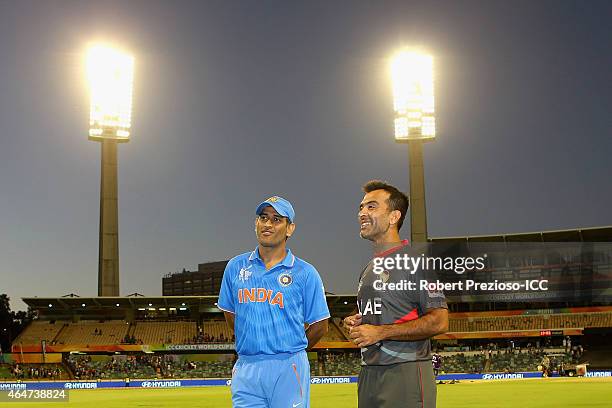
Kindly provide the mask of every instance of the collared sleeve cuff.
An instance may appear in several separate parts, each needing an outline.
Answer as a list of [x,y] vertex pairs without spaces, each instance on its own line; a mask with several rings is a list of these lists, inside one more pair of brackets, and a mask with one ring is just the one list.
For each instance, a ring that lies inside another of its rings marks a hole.
[[230,313],[235,314],[235,311],[231,310],[231,308],[218,304],[217,303],[217,308],[225,312],[229,312]]
[[331,317],[330,314],[328,314],[326,315],[321,317],[317,319],[313,319],[315,320],[311,322],[305,322],[309,325],[311,325],[313,324],[330,318]]

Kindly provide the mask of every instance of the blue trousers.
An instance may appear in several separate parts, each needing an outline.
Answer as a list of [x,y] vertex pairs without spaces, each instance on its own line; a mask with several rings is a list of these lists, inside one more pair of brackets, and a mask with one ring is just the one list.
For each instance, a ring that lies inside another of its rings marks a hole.
[[309,408],[310,392],[310,369],[306,351],[295,353],[287,353],[272,355],[240,356],[233,369],[231,388],[233,408]]

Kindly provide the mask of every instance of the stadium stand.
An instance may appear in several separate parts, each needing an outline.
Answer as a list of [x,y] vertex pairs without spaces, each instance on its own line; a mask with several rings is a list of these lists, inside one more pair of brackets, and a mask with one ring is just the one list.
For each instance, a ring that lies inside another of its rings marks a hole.
[[348,337],[345,335],[344,330],[340,328],[341,320],[340,318],[334,318],[329,321],[328,332],[323,336],[322,341],[347,341]]
[[68,364],[76,379],[95,379],[104,378],[109,379],[142,378],[230,378],[233,365],[233,361],[192,361],[173,355],[154,356],[150,355],[129,356],[121,355],[112,357],[102,356],[86,356],[72,357],[68,358]]
[[212,321],[204,321],[202,324],[202,336],[205,342],[220,342],[222,343],[231,341],[234,335],[230,330],[225,321],[214,320]]
[[44,340],[50,343],[54,340],[60,331],[65,326],[66,322],[60,321],[34,321],[22,332],[14,342],[14,344],[22,344],[26,345],[31,344],[40,344],[41,341]]
[[128,332],[129,324],[128,322],[122,320],[118,321],[83,321],[76,323],[67,323],[58,334],[53,343],[58,344],[81,344],[96,345],[119,344]]
[[507,349],[503,350],[485,350],[477,352],[457,353],[441,353],[442,359],[442,371],[448,373],[467,373],[500,372],[535,371],[545,355],[549,356],[554,367],[556,367],[561,361],[565,364],[571,364],[571,359],[570,355],[559,350],[554,349],[542,350],[538,350],[534,348],[520,350],[516,349],[512,350]]
[[[535,371],[545,355],[549,357],[554,368],[562,362],[567,365],[572,363],[571,355],[559,349],[540,349],[530,348],[521,350],[517,349],[512,350],[506,349],[487,352],[489,350],[464,352],[440,353],[442,357],[442,372],[451,373],[511,372],[524,371]],[[351,353],[325,353],[319,360],[311,362],[311,375],[357,375],[361,370],[359,354]]]
[[552,329],[598,327],[612,327],[612,312],[596,312],[592,313],[542,314],[511,316],[479,317],[455,318],[451,315],[449,319],[449,332],[455,332],[505,331],[514,330],[547,330]]
[[338,317],[333,317],[332,320],[335,324],[341,331],[343,335],[346,339],[349,339],[349,335],[348,330],[344,325],[342,319]]
[[193,369],[188,366],[182,370],[177,370],[175,374],[171,377],[178,378],[230,378],[232,374],[233,362],[217,362],[197,363],[193,362]]
[[[12,344],[11,352],[4,361],[13,365],[0,366],[0,376],[11,376],[10,369],[16,362],[24,368],[44,360],[41,340],[46,340],[47,363],[63,361],[63,375],[71,379],[178,378],[230,378],[235,354],[233,347],[233,335],[214,304],[216,297],[159,298],[75,299],[61,298],[65,308],[46,306],[59,303],[58,299],[27,298],[39,315]],[[529,310],[522,305],[504,311],[482,305],[474,311],[460,309],[450,313],[450,336],[438,336],[433,345],[443,355],[441,373],[506,372],[536,371],[545,355],[554,364],[598,363],[598,367],[609,369],[610,359],[604,358],[610,349],[606,336],[612,327],[612,308],[608,306],[539,305],[537,309]],[[329,330],[318,347],[309,352],[312,375],[357,375],[360,370],[360,354],[349,340],[341,319],[354,309],[355,295],[333,295],[328,298],[333,317],[330,321]],[[159,310],[175,306],[176,314],[159,314]],[[81,303],[100,305],[83,309]],[[149,303],[159,309],[149,314]],[[592,348],[598,338],[600,349]],[[186,309],[181,315],[180,304]]]
[[131,331],[131,336],[136,339],[137,343],[144,344],[163,344],[168,343],[185,344],[198,335],[197,324],[195,321],[180,321],[168,322],[138,321],[133,323],[134,328]]
[[0,367],[0,378],[4,379],[15,380],[65,380],[70,378],[69,373],[65,370],[61,364],[14,364],[10,365],[6,364],[2,364]]
[[[114,357],[104,356],[70,356],[66,362],[74,378],[82,380],[89,379],[158,378],[230,378],[234,361],[193,361],[178,355],[119,355]],[[570,354],[558,349],[539,349],[531,348],[522,350],[514,349],[473,351],[465,352],[442,353],[442,373],[518,372],[523,371],[535,371],[545,355],[549,356],[552,367],[556,367],[562,362],[567,366],[573,363]],[[359,353],[328,352],[321,355],[318,360],[311,361],[311,375],[337,376],[357,375],[361,370]],[[61,375],[69,375],[63,369]]]
[[102,379],[107,378],[114,379],[129,378],[155,378],[157,375],[150,358],[144,354],[139,356],[125,356],[109,359],[95,360],[90,356],[69,357],[66,362],[75,379],[82,380]]
[[[33,321],[13,343],[15,345],[39,345],[43,339],[50,345],[77,345],[81,344],[92,345],[131,344],[188,344],[229,343],[233,342],[234,335],[223,320],[205,320],[199,329],[196,321],[135,321],[131,324],[124,320],[96,321],[82,320],[76,323],[71,323],[64,321]],[[612,328],[612,311],[605,312],[538,314],[525,314],[506,316],[488,316],[484,313],[457,314],[462,317],[456,317],[451,313],[449,320],[449,333],[476,332],[501,332],[527,330],[559,330],[571,328]],[[329,330],[322,341],[344,342],[348,341],[348,334],[339,317],[335,317],[330,321]]]
[[361,361],[359,354],[351,353],[344,353],[340,354],[336,353],[323,353],[317,361],[311,361],[311,375],[341,376],[350,375],[358,375],[361,369]]

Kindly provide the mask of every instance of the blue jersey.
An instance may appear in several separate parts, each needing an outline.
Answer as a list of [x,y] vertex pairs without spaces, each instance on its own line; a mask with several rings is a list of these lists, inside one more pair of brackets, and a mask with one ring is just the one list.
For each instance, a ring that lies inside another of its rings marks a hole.
[[235,314],[235,325],[236,349],[239,355],[294,353],[304,350],[308,343],[304,328],[304,323],[312,324],[330,317],[322,281],[316,269],[308,263],[296,257],[288,249],[285,259],[270,270],[266,270],[264,263],[260,257],[258,249],[254,251],[236,256],[229,261],[225,269],[218,302],[219,309]]

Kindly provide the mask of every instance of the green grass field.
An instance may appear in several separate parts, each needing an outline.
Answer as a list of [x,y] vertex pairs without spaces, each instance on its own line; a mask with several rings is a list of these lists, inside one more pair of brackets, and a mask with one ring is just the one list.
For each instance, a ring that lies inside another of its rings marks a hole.
[[[463,382],[455,384],[438,385],[438,408],[494,408],[519,407],[523,408],[576,407],[612,407],[612,379],[590,378],[590,379],[577,378],[573,379],[550,379],[483,381]],[[231,407],[230,392],[228,387],[203,387],[199,388],[159,389],[71,390],[69,404],[55,403],[51,407],[69,406],[81,408],[168,407],[190,408],[199,407],[215,408],[219,407]],[[338,384],[336,385],[312,385],[311,407],[316,408],[351,408],[357,406],[356,384]],[[20,403],[19,406],[40,406],[40,403]]]

